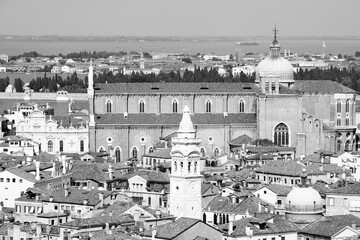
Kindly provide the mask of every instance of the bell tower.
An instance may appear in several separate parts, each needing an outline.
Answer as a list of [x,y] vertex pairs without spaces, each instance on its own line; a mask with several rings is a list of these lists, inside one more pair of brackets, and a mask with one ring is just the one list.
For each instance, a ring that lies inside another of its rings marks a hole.
[[201,138],[196,138],[194,128],[190,116],[190,109],[186,105],[183,110],[183,116],[177,133],[178,133],[177,137],[172,138],[173,145],[170,154],[172,158],[171,166],[172,171],[170,175],[170,214],[172,214],[178,218],[185,217],[201,219],[202,209],[201,187],[202,177],[200,173],[200,159],[201,153],[198,146],[201,142]]
[[92,58],[90,61],[88,77],[88,89],[87,89],[89,105],[89,135],[90,151],[96,151],[95,148],[95,128],[94,109],[94,92],[93,71]]

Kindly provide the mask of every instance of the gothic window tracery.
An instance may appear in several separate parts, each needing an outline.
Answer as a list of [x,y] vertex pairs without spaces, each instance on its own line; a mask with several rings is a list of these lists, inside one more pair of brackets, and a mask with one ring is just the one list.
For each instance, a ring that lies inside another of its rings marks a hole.
[[289,132],[288,128],[284,123],[280,123],[275,127],[274,134],[274,141],[275,145],[284,146],[288,146],[289,144]]

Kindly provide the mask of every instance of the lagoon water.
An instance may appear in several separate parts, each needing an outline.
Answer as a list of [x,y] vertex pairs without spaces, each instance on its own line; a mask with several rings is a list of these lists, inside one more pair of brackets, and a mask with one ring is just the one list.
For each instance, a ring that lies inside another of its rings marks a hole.
[[[194,40],[176,41],[139,41],[135,40],[123,41],[91,40],[78,40],[74,41],[66,40],[43,40],[39,41],[31,40],[0,40],[0,53],[4,53],[10,56],[19,55],[25,52],[34,51],[44,55],[58,55],[59,53],[66,54],[71,52],[88,51],[108,51],[112,52],[123,51],[139,51],[141,49],[146,52],[163,53],[177,53],[184,52],[190,54],[202,53],[227,54],[235,54],[236,42],[227,40],[216,40],[198,41]],[[296,39],[284,40],[278,39],[282,48],[282,53],[286,49],[299,54],[310,52],[315,53],[322,53],[322,40]],[[339,54],[337,53],[352,55],[357,51],[360,51],[360,39],[350,39],[348,40],[325,40],[326,48],[324,49],[326,54]],[[245,46],[241,46],[242,53],[266,53],[270,50],[268,48],[271,42],[271,38],[268,40],[255,40],[259,45]]]

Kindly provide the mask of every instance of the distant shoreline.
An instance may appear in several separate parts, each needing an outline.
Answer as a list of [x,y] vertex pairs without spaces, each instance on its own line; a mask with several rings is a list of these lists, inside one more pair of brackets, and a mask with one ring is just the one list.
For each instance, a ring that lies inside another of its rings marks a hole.
[[[273,36],[206,36],[65,36],[43,35],[38,36],[24,35],[26,36],[18,35],[0,35],[0,41],[111,41],[127,42],[130,41],[148,42],[165,41],[180,41],[178,42],[187,41],[245,41],[243,42],[251,41],[249,42],[260,40],[269,40],[273,38]],[[279,36],[280,41],[293,40],[356,40],[360,40],[360,36]]]

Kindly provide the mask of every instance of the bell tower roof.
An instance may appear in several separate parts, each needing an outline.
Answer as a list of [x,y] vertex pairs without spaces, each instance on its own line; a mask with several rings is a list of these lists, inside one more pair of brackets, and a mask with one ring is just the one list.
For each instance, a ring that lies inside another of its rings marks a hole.
[[183,110],[183,115],[182,119],[180,123],[180,126],[177,132],[180,133],[195,133],[195,130],[193,124],[191,120],[190,114],[190,110],[188,106],[186,104]]

